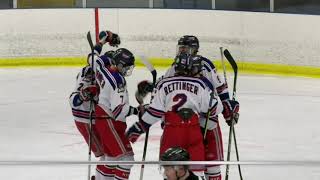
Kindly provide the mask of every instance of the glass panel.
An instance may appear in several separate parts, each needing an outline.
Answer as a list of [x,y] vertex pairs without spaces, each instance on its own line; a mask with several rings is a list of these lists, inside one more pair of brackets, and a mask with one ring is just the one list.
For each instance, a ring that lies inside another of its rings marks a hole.
[[211,9],[211,5],[212,1],[210,0],[164,0],[164,8],[175,9]]
[[13,8],[13,1],[11,0],[1,0],[0,3],[0,9],[6,9]]
[[306,14],[320,14],[320,1],[318,0],[275,0],[275,12],[291,13]]
[[81,0],[17,0],[18,8],[69,8],[78,7],[82,7],[81,2],[83,1]]
[[[48,165],[26,166],[0,166],[1,170],[0,179],[4,180],[8,179],[13,180],[20,180],[24,179],[31,180],[80,180],[86,180],[88,173],[87,165],[65,165],[61,164],[52,166]],[[268,166],[258,165],[255,166],[251,165],[241,165],[242,175],[243,179],[258,180],[318,180],[320,175],[319,166],[280,166],[266,165]],[[163,180],[162,174],[165,171],[160,171],[159,165],[145,165],[143,180]],[[131,168],[131,172],[129,178],[131,180],[138,180],[140,177],[140,165],[135,165]],[[229,179],[240,179],[239,176],[238,170],[236,165],[231,165],[229,173]],[[223,180],[225,177],[225,172],[226,166],[222,165],[221,168],[221,174]],[[91,165],[91,175],[95,175],[95,165]],[[183,168],[176,169],[180,174],[185,173]],[[176,173],[171,173],[171,176],[175,176]]]
[[152,1],[155,2],[153,4],[154,8],[164,8],[164,0],[156,0]]
[[103,0],[105,1],[97,0],[87,0],[87,7],[93,7],[110,8],[149,8],[149,0]]
[[216,9],[221,10],[228,10],[245,11],[257,11],[268,12],[270,8],[270,0],[216,0]]

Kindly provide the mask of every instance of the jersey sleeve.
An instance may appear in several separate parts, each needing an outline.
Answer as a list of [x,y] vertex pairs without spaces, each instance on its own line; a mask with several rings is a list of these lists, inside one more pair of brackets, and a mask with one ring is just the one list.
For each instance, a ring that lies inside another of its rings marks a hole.
[[223,108],[221,100],[219,99],[217,94],[209,88],[207,87],[201,95],[201,104],[200,125],[201,127],[205,127],[206,119],[209,118],[208,121],[209,119],[207,126],[208,129],[212,129],[216,127],[216,125],[218,122],[218,114],[222,112]]
[[116,120],[125,120],[126,117],[132,114],[131,111],[132,111],[131,108],[133,108],[129,105],[128,94],[127,90],[125,90],[122,92],[117,92],[117,89],[110,97],[110,103],[113,116]]
[[201,102],[202,102],[200,107],[201,111],[201,114],[207,114],[209,111],[209,117],[213,117],[218,115],[218,114],[222,112],[223,108],[221,100],[218,97],[216,93],[208,88],[205,88],[203,93],[201,95]]
[[160,120],[162,120],[165,112],[164,102],[165,103],[163,98],[161,97],[165,97],[163,95],[163,91],[162,91],[157,88],[155,88],[154,91],[154,95],[151,103],[142,117],[142,120],[149,124],[153,124]]
[[229,96],[228,87],[224,80],[222,79],[221,78],[217,72],[216,68],[213,63],[209,60],[205,58],[204,57],[203,64],[204,66],[203,71],[203,75],[212,83],[218,94],[221,100],[222,101],[226,100],[230,98]]
[[85,76],[88,71],[89,66],[85,66],[87,67],[82,68],[80,72],[78,74],[76,79],[76,83],[74,91],[73,91],[69,97],[69,102],[72,112],[73,115],[75,119],[85,122],[90,118],[90,101],[83,101],[80,97],[80,89],[84,86],[90,84],[91,82],[87,80]]

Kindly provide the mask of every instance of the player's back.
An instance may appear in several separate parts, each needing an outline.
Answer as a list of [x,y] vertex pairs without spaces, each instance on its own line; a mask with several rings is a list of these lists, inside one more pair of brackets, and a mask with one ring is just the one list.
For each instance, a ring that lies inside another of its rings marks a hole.
[[160,97],[164,106],[164,111],[166,112],[171,111],[175,112],[183,108],[188,108],[193,110],[194,112],[199,113],[201,112],[201,105],[203,102],[204,98],[211,98],[207,96],[210,95],[210,90],[203,81],[199,78],[195,77],[177,76],[172,76],[174,77],[169,77],[162,80],[158,83],[157,88]]
[[74,117],[76,121],[89,122],[90,105],[90,101],[83,101],[80,97],[80,92],[81,88],[86,86],[92,83],[92,71],[90,67],[91,66],[86,66],[82,68],[78,74],[76,80],[76,85],[74,90],[71,94],[69,98],[69,102],[72,109],[72,112]]

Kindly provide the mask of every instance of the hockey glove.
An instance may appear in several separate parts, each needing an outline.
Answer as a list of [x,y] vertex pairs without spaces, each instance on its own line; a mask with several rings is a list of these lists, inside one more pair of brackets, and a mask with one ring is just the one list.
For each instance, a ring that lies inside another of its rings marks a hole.
[[152,92],[154,87],[152,83],[146,80],[142,80],[144,81],[139,82],[137,86],[137,90],[135,94],[136,100],[137,100],[139,104],[143,104],[143,100],[149,92]]
[[99,34],[99,43],[103,45],[106,44],[106,43],[111,41],[111,38],[112,32],[108,31],[101,31]]
[[98,101],[99,88],[95,85],[89,85],[87,86],[83,86],[80,90],[80,99],[84,101],[87,101],[92,100],[96,102]]
[[229,99],[222,102],[223,106],[223,111],[222,113],[225,119],[227,124],[230,126],[232,123],[233,120],[235,125],[238,121],[239,115],[239,102],[235,100],[231,100]]
[[111,40],[109,41],[109,45],[114,47],[118,47],[118,44],[119,46],[121,42],[120,39],[119,35],[115,33],[112,33]]
[[149,129],[151,125],[147,123],[142,120],[139,120],[141,121],[135,123],[130,127],[126,133],[126,136],[131,143],[135,143],[140,136],[142,134],[149,130]]

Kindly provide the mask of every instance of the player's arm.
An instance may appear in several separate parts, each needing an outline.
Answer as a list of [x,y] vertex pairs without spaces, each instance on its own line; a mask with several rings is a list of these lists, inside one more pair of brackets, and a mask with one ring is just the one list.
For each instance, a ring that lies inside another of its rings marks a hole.
[[127,118],[126,117],[133,115],[138,115],[139,111],[137,107],[134,107],[129,104],[128,98],[128,94],[126,90],[117,89],[111,94],[110,99],[110,105],[113,116],[115,120],[119,120],[123,121]]
[[206,87],[203,92],[203,93],[200,94],[201,98],[201,104],[200,109],[201,113],[200,120],[200,125],[203,127],[205,127],[206,120],[208,117],[208,126],[207,124],[208,129],[212,129],[215,127],[218,120],[217,117],[218,114],[221,113],[223,108],[221,100],[219,98],[215,92],[216,91],[212,91],[210,88]]
[[107,43],[109,43],[110,46],[116,46],[120,45],[121,41],[120,40],[120,36],[117,34],[107,30],[108,31],[101,31],[99,34],[99,40],[97,44],[95,45],[94,46],[94,50],[92,55],[92,53],[88,54],[87,59],[88,64],[91,66],[92,66],[92,56],[94,56],[93,65],[94,72],[99,65],[104,66],[106,66],[102,60],[100,59],[100,55],[102,51],[102,47]]
[[164,101],[162,97],[162,91],[157,89],[151,104],[145,109],[145,111],[139,121],[135,123],[130,127],[126,133],[126,135],[128,138],[130,142],[134,143],[140,136],[142,134],[149,130],[149,129],[153,124],[162,119],[165,111],[164,106]]
[[212,62],[212,61],[209,60],[203,57],[203,74],[213,85],[216,90],[219,97],[221,101],[223,101],[227,99],[230,99],[228,91],[228,87],[224,80],[223,80],[217,72],[216,68]]

